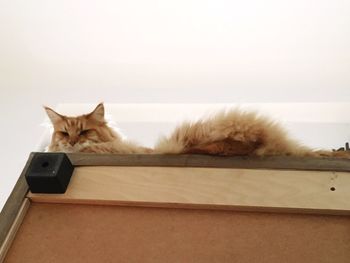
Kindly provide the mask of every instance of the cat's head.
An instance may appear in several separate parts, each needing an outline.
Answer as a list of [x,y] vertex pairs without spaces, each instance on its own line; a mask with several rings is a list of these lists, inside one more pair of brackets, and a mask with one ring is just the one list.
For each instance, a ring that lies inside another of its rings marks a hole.
[[80,149],[93,143],[107,142],[118,138],[118,135],[114,133],[112,129],[107,126],[104,116],[104,106],[101,102],[92,112],[75,117],[65,116],[58,113],[48,107],[43,107],[52,123],[54,130],[50,147],[50,151],[56,151],[75,152],[80,150]]

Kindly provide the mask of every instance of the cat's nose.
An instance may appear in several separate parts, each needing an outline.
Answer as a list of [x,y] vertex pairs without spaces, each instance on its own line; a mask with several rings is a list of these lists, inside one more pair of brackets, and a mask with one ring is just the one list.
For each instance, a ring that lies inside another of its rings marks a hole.
[[73,146],[77,143],[77,139],[71,139],[70,141],[69,139],[69,143],[72,147]]

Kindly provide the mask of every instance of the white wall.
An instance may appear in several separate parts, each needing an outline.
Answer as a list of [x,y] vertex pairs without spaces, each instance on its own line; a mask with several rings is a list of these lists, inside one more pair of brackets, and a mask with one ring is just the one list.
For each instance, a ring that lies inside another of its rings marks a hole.
[[205,1],[187,0],[172,1],[168,0],[90,1],[0,0],[0,62],[1,158],[0,207],[10,191],[29,152],[33,150],[43,130],[39,125],[44,117],[41,104],[55,105],[62,102],[161,102],[202,103],[219,102],[223,103],[240,102],[350,102],[350,1],[334,0],[304,1],[271,0],[261,1],[209,0]]

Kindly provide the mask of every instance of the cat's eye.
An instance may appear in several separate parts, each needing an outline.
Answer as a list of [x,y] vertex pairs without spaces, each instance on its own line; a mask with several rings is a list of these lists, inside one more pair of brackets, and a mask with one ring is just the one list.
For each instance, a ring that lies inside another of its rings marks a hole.
[[59,132],[64,136],[69,136],[68,132],[63,131]]
[[84,130],[80,131],[79,135],[85,135],[91,130],[88,129],[86,130]]

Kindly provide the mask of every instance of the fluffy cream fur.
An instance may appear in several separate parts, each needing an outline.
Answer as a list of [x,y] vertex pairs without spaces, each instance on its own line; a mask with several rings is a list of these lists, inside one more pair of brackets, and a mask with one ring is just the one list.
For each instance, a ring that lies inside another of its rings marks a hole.
[[350,154],[346,152],[336,152],[317,150],[313,150],[296,142],[288,137],[286,131],[274,122],[253,112],[246,112],[238,110],[232,110],[228,111],[223,111],[206,119],[203,119],[196,122],[186,122],[177,127],[173,133],[168,137],[162,138],[155,147],[155,153],[170,153],[174,154],[185,153],[197,153],[221,155],[253,155],[257,156],[278,155],[303,156],[313,156],[317,157],[324,156],[332,156],[349,158]]
[[236,155],[255,156],[281,155],[298,156],[329,156],[345,158],[350,158],[350,152],[338,152],[314,150],[302,145],[288,137],[286,132],[276,123],[255,113],[237,110],[223,111],[205,119],[194,122],[184,122],[168,137],[162,137],[153,150],[138,145],[121,139],[121,136],[108,126],[104,118],[104,104],[99,104],[94,111],[88,114],[75,117],[63,116],[47,107],[45,109],[54,127],[54,131],[48,151],[103,153],[119,153],[124,154],[147,153],[170,154],[180,154],[184,153],[221,155],[230,156]]

